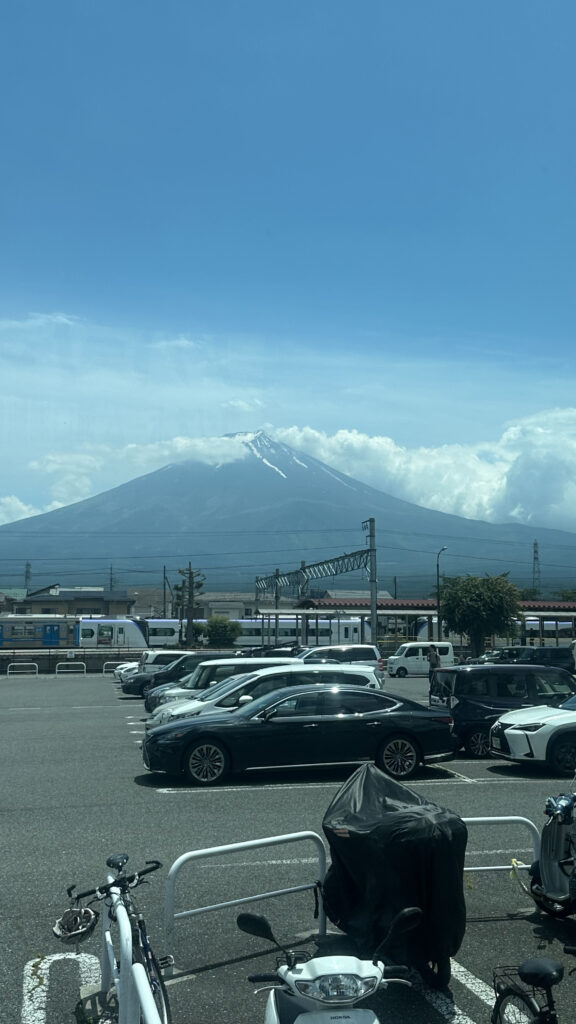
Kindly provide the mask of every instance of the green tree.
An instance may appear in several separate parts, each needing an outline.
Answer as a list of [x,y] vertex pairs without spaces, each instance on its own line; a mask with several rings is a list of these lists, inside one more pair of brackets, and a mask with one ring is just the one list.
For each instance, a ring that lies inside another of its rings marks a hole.
[[576,601],[576,589],[563,589],[565,590],[556,591],[555,596],[559,598],[561,601],[572,602]]
[[242,628],[238,622],[231,621],[226,617],[222,615],[212,615],[208,620],[206,626],[206,630],[209,640],[209,646],[215,648],[232,646],[237,638],[242,632]]
[[442,587],[442,613],[447,626],[452,631],[469,636],[473,658],[483,654],[485,637],[493,634],[512,635],[516,632],[516,622],[519,612],[519,589],[509,581],[507,573],[496,576],[475,577],[470,575],[461,577],[445,578]]

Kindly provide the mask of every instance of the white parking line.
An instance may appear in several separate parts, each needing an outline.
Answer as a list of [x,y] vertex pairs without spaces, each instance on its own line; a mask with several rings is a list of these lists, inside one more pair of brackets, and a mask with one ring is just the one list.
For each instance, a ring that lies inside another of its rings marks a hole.
[[[201,789],[191,785],[175,787],[168,786],[156,788],[155,792],[162,795],[171,794],[182,794],[190,796],[199,796],[203,794],[209,794],[213,798],[219,793],[228,793],[259,792],[263,794],[272,790],[317,789],[335,790],[342,785],[343,780],[332,782],[304,782],[264,784],[264,772],[261,777],[263,781],[259,784],[229,786],[218,786]],[[422,780],[417,779],[409,780],[409,784],[419,788],[436,788],[452,784],[456,786],[470,784],[483,786],[520,785],[526,787],[532,784],[538,786],[549,780],[524,778],[510,779],[477,779],[464,776],[457,776],[450,779]]]
[[495,1001],[495,995],[492,987],[477,978],[458,963],[452,960],[452,973],[453,977],[472,992],[479,999],[487,1005],[492,1007]]
[[99,959],[91,954],[67,952],[67,953],[53,954],[30,961],[25,965],[23,977],[23,987],[21,1020],[22,1024],[46,1024],[46,1010],[48,999],[50,970],[53,963],[63,960],[70,960],[77,964],[79,972],[79,981],[78,992],[82,986],[100,985],[100,966]]
[[451,997],[440,991],[432,989],[425,985],[416,974],[411,980],[414,990],[423,996],[426,1000],[445,1020],[450,1021],[450,1024],[476,1024],[476,1022],[461,1010],[453,1001]]

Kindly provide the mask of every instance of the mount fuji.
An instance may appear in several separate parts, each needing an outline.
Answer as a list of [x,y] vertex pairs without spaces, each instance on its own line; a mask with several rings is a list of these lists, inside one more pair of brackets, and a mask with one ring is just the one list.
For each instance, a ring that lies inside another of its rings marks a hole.
[[[437,552],[444,547],[441,572],[451,575],[510,572],[510,578],[523,587],[531,584],[534,540],[538,540],[541,565],[554,564],[554,589],[573,585],[576,562],[576,534],[513,524],[496,525],[430,510],[401,500],[347,476],[311,456],[274,441],[263,432],[229,435],[219,440],[224,450],[229,442],[231,455],[208,462],[193,459],[177,462],[75,504],[0,527],[0,585],[15,586],[23,579],[25,563],[30,561],[35,588],[57,581],[64,585],[105,583],[111,570],[119,579],[146,584],[161,581],[164,567],[170,573],[189,564],[206,575],[206,590],[252,590],[256,576],[270,575],[277,567],[286,571],[364,548],[368,540],[361,523],[375,518],[379,587],[402,596],[429,596],[435,586]],[[360,589],[367,588],[366,580],[341,576],[325,586]]]

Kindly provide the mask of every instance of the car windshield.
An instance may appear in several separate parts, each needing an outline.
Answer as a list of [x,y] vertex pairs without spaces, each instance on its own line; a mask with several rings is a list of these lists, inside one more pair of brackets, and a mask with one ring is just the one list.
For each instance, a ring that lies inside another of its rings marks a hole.
[[[236,716],[254,717],[268,707],[273,705],[281,700],[285,700],[300,693],[306,692],[307,688],[303,686],[296,689],[284,687],[272,692],[261,696],[246,704],[230,712]],[[370,689],[373,706],[379,699],[384,710],[390,708],[390,698],[403,702],[404,698],[396,698],[394,694],[385,695]],[[314,684],[311,689],[315,690],[320,685],[332,692],[339,692],[342,688],[338,686],[329,687],[328,684]],[[414,703],[413,707],[421,711],[421,706]],[[361,688],[354,687],[354,692]],[[374,712],[374,706],[370,709]]]
[[397,657],[402,656],[406,653],[407,647],[406,649],[406,645],[401,645],[396,651],[394,656]]
[[244,683],[257,676],[253,673],[245,673],[232,676],[202,691],[202,695],[197,698],[201,701],[212,701],[232,691]]
[[569,711],[576,710],[576,695],[574,695],[562,703],[559,707],[559,709],[565,710]]

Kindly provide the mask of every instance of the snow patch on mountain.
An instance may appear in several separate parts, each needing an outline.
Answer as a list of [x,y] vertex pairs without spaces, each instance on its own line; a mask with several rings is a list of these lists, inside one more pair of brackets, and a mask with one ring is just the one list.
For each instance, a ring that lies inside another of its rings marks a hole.
[[[262,461],[263,463],[277,472],[285,479],[287,479],[286,474],[281,471],[278,467],[274,465],[259,451],[257,446],[253,442],[248,442],[247,445],[254,455]],[[271,444],[270,447],[274,447]]]
[[352,485],[347,483],[334,473],[330,471],[326,466],[321,466],[322,470],[327,474],[344,486],[350,488],[348,489],[357,490],[357,488]]

